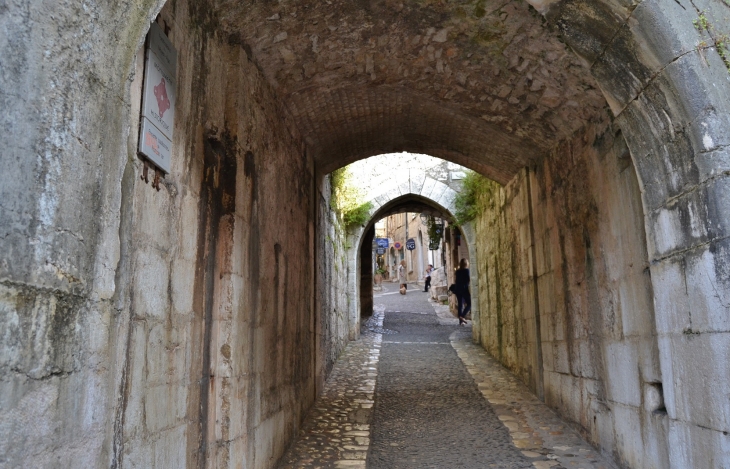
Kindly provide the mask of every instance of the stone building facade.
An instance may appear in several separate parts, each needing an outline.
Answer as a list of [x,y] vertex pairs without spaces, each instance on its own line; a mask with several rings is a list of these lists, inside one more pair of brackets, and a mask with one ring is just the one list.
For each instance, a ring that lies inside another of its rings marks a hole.
[[[433,251],[429,250],[429,242],[428,231],[421,218],[420,213],[405,212],[403,213],[390,215],[384,219],[385,231],[391,243],[383,259],[383,265],[388,267],[389,277],[395,282],[397,278],[397,266],[402,260],[406,260],[406,267],[409,282],[423,283],[425,277],[424,270],[430,264],[440,267],[443,263],[440,249]],[[406,243],[411,238],[415,243],[415,249],[408,251]],[[396,250],[396,242],[400,247]],[[408,230],[405,229],[408,224]]]

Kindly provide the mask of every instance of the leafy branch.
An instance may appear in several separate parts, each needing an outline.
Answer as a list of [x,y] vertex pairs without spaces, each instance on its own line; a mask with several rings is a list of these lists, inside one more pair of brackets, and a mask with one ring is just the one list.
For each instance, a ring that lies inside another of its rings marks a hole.
[[363,202],[364,195],[361,189],[352,184],[353,175],[347,167],[343,167],[332,172],[330,176],[331,178],[331,189],[332,195],[330,203],[332,209],[337,215],[347,229],[354,226],[363,225],[368,221],[371,210],[373,206],[371,202]]
[[465,178],[462,181],[462,190],[458,192],[455,201],[455,222],[459,226],[473,220],[482,213],[489,207],[490,203],[499,187],[499,184],[473,171],[468,171]]

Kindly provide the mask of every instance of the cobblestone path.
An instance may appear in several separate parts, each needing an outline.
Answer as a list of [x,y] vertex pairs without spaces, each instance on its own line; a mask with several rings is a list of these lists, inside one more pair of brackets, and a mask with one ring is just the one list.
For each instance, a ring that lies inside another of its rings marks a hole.
[[398,334],[384,335],[376,389],[375,407],[371,424],[372,438],[367,467],[374,469],[411,468],[467,468],[498,467],[508,469],[533,467],[528,459],[511,443],[508,431],[485,400],[448,339],[453,333],[470,338],[470,330],[460,332],[458,324],[448,326],[440,325],[434,310],[426,300],[426,294],[410,290],[407,295],[383,296],[381,301],[386,305],[384,329],[398,331]]
[[409,290],[406,296],[397,295],[396,287],[390,286],[375,296],[376,314],[368,323],[360,340],[350,344],[336,365],[323,393],[308,417],[298,439],[283,459],[280,468],[367,468],[373,469],[460,468],[615,469],[614,465],[605,460],[568,425],[538,399],[518,380],[471,340],[471,327],[460,327],[447,308],[427,302],[427,295],[415,289]]
[[[366,333],[357,341],[350,343],[335,365],[322,393],[307,417],[297,440],[284,457],[279,465],[280,469],[303,468],[351,468],[364,469],[370,442],[370,424],[378,362],[381,344],[381,334],[373,333]],[[382,327],[383,314],[381,310],[372,317],[373,329]]]

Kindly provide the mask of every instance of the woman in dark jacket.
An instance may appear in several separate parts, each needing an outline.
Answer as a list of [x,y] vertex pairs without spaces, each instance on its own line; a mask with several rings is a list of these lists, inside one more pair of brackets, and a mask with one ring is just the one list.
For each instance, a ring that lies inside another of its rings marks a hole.
[[459,325],[467,325],[466,316],[470,311],[471,307],[471,298],[469,290],[470,279],[469,262],[466,258],[462,258],[459,264],[459,268],[455,273],[456,277],[455,281],[456,287],[456,294],[458,302]]

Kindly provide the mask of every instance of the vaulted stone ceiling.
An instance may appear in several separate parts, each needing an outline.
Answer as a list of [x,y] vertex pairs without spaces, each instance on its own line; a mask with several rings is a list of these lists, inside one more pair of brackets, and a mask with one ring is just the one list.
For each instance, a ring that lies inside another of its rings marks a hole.
[[545,24],[543,17],[523,1],[350,0],[251,2],[225,0],[217,7],[217,19],[234,40],[240,38],[296,120],[321,171],[328,171],[361,158],[393,151],[414,151],[448,159],[482,172],[501,182],[507,182],[515,172],[591,120],[606,118],[606,101],[588,71]]

